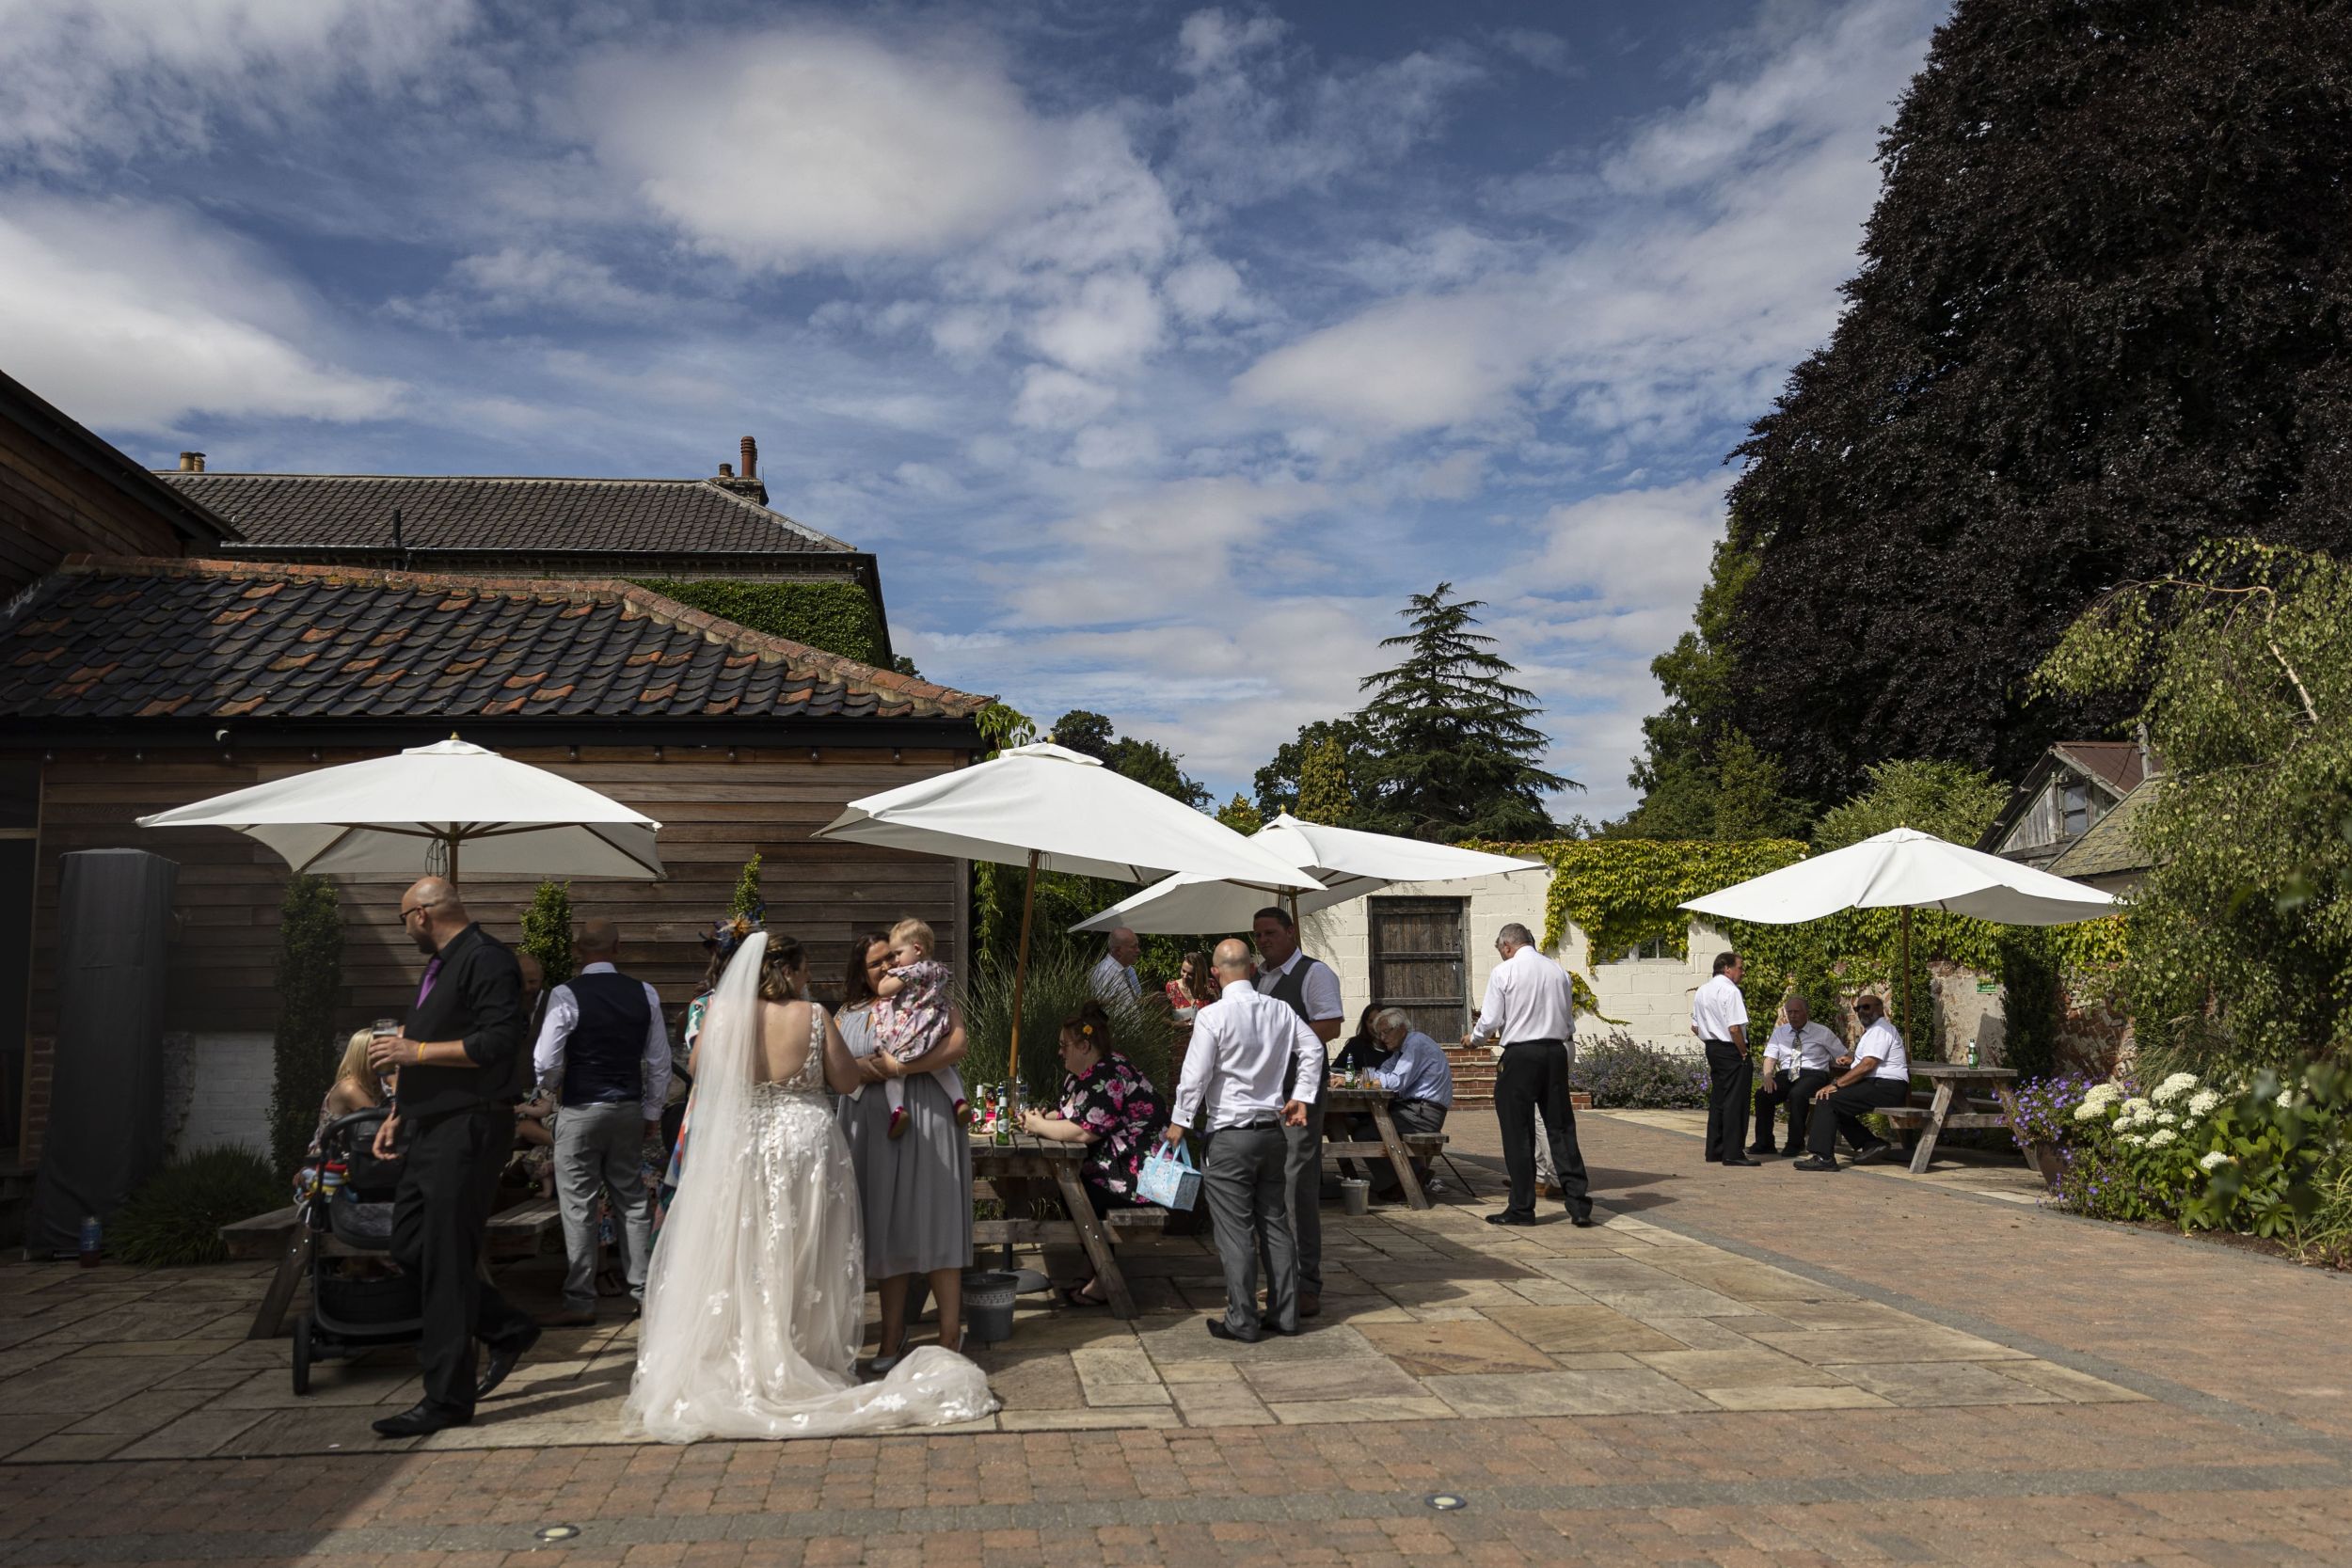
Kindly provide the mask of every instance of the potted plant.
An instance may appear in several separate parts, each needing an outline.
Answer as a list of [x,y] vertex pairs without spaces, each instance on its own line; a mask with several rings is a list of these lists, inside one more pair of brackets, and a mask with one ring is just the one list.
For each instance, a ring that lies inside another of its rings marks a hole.
[[2058,1192],[2063,1172],[2066,1130],[2092,1084],[2090,1080],[2078,1074],[2035,1080],[2019,1085],[2010,1097],[2011,1134],[2028,1165],[2040,1172],[2051,1193]]

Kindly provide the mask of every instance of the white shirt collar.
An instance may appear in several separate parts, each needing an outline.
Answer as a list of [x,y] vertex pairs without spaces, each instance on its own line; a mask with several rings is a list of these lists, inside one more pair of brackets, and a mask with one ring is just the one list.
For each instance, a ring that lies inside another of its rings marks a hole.
[[603,973],[618,973],[614,962],[599,960],[583,966],[578,973],[581,975]]

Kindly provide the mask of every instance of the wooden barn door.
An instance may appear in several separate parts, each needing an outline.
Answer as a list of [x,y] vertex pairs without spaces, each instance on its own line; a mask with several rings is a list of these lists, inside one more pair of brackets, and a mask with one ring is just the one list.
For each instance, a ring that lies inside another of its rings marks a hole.
[[1468,1025],[1469,1006],[1465,940],[1467,900],[1461,898],[1375,897],[1368,899],[1371,940],[1371,996],[1376,1006],[1398,1007],[1411,1018],[1415,1026],[1441,1043],[1457,1040]]

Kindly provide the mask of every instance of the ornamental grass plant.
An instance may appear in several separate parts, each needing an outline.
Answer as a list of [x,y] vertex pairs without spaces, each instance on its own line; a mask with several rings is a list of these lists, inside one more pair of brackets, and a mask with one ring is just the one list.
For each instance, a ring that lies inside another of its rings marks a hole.
[[[1064,1076],[1058,1052],[1058,1026],[1092,997],[1089,975],[1094,960],[1067,947],[1031,953],[1022,1007],[1020,1079],[1027,1103],[1037,1107],[1058,1103]],[[967,1085],[999,1083],[1013,1075],[1007,1068],[1012,1030],[1014,964],[993,953],[983,952],[961,982],[961,1002],[969,1049],[960,1070]],[[1166,1104],[1172,1101],[1175,1068],[1172,1058],[1172,1020],[1162,997],[1149,991],[1136,1007],[1111,1007],[1111,1045],[1148,1078]]]
[[141,1267],[189,1266],[227,1261],[229,1254],[219,1236],[220,1227],[273,1211],[286,1202],[286,1190],[262,1156],[240,1145],[208,1148],[168,1164],[135,1190],[114,1217],[105,1233],[107,1250],[121,1261]]

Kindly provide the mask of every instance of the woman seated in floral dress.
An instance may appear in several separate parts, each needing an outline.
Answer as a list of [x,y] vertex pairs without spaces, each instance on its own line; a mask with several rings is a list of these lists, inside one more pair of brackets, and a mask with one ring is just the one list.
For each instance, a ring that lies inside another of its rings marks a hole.
[[[1059,1109],[1025,1114],[1023,1130],[1045,1139],[1088,1146],[1080,1170],[1082,1183],[1098,1217],[1112,1208],[1137,1207],[1136,1186],[1141,1164],[1166,1123],[1166,1111],[1147,1077],[1111,1046],[1109,1015],[1099,1002],[1089,1001],[1059,1027],[1059,1049],[1066,1074]],[[1074,1307],[1104,1305],[1107,1299],[1094,1277],[1061,1290],[1064,1302]]]

